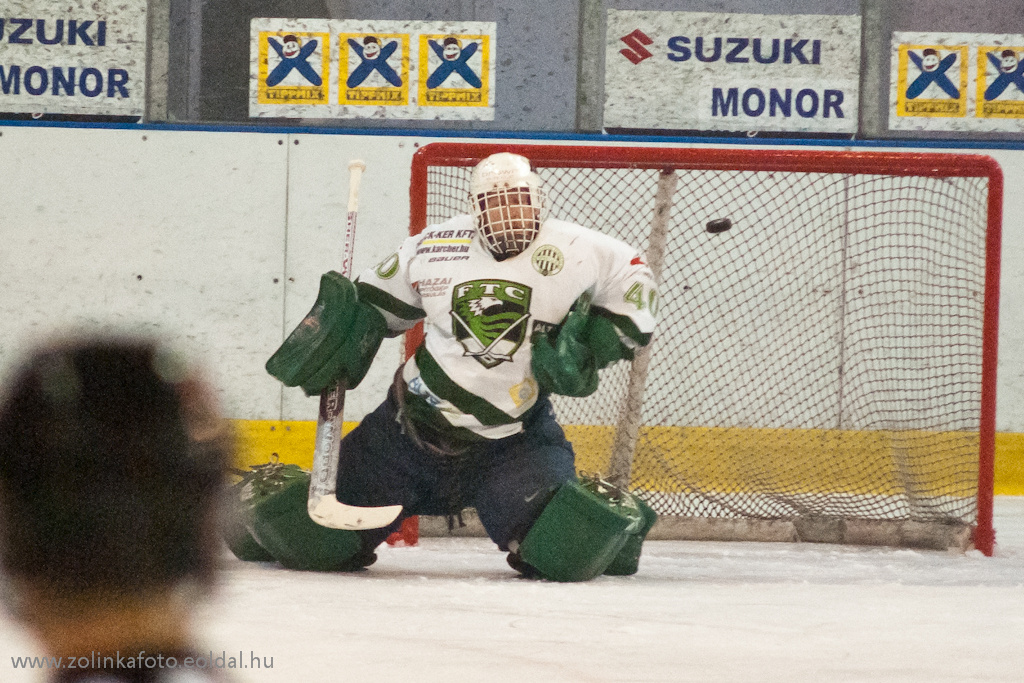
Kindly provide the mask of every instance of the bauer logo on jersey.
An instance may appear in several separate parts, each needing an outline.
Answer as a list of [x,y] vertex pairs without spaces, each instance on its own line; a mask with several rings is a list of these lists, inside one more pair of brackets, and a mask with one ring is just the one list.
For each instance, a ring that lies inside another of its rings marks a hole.
[[501,280],[477,280],[458,284],[453,288],[451,313],[453,325],[453,334],[465,349],[464,355],[472,356],[485,367],[492,368],[506,361],[510,361],[527,336],[531,294],[531,288],[518,283]]
[[553,245],[542,245],[535,251],[531,261],[533,266],[538,273],[545,276],[552,276],[558,274],[564,266],[564,257],[561,251]]

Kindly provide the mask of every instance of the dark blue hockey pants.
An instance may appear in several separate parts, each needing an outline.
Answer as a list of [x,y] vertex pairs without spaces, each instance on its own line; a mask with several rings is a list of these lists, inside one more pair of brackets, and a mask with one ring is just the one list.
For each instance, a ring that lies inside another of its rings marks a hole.
[[474,507],[489,537],[504,551],[511,540],[521,541],[561,483],[575,479],[574,453],[555,417],[551,403],[543,395],[524,426],[524,432],[498,440],[483,441],[459,456],[440,456],[418,446],[403,431],[398,421],[398,407],[392,390],[385,401],[342,440],[336,493],[339,501],[351,505],[366,506],[403,505],[402,514],[390,527],[360,532],[365,549],[371,549],[383,542],[405,518],[414,515],[454,515],[466,507]]

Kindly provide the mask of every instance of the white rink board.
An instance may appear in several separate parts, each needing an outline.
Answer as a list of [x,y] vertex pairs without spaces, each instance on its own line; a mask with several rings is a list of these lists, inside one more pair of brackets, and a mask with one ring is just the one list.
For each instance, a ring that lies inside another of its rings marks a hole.
[[[0,126],[0,207],[0,316],[0,378],[27,343],[68,325],[79,327],[128,326],[165,335],[193,352],[211,368],[229,418],[313,420],[318,404],[297,389],[284,389],[264,372],[263,363],[315,301],[320,273],[339,266],[347,196],[347,164],[352,157],[366,160],[354,261],[355,273],[375,265],[395,250],[408,231],[410,163],[416,148],[435,139],[415,136],[255,132]],[[1024,310],[1013,302],[1024,300],[1024,194],[1008,191],[1005,198],[997,430],[1024,432],[1024,359],[1015,351],[1024,347]],[[365,382],[348,397],[345,416],[358,420],[381,401],[401,354],[400,340],[386,340]],[[989,152],[1002,166],[1007,189],[1024,184],[1024,151],[997,150]]]
[[199,356],[210,368],[232,415],[268,416],[276,412],[275,386],[260,369],[262,354],[279,339],[282,286],[273,282],[281,276],[284,241],[286,151],[275,136],[211,133],[183,135],[156,131],[4,128],[0,143],[5,170],[0,189],[0,205],[4,206],[0,276],[0,314],[7,323],[0,329],[0,355],[5,366],[19,346],[69,326],[86,330],[123,328],[161,335]]

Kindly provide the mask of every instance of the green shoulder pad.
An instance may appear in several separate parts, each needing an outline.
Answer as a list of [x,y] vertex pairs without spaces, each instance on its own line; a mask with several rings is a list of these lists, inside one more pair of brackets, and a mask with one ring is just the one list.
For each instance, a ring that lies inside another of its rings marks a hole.
[[266,371],[287,386],[298,386],[306,384],[310,378],[319,372],[344,341],[357,313],[357,299],[355,287],[351,280],[333,270],[322,276],[317,301],[309,312],[266,363]]

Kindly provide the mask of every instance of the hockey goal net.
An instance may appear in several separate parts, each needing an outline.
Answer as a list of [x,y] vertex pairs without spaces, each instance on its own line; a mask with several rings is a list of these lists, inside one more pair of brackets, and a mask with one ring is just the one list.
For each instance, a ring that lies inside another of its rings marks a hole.
[[582,146],[434,143],[415,154],[411,188],[413,232],[467,210],[471,167],[488,154],[508,150],[528,157],[550,191],[552,215],[614,235],[644,252],[661,286],[657,304],[660,323],[648,353],[603,371],[600,389],[588,399],[555,398],[556,411],[575,447],[579,470],[597,472],[641,495],[662,516],[651,537],[793,540],[935,547],[973,546],[991,555],[996,341],[1002,175],[990,157],[961,155]]

